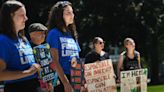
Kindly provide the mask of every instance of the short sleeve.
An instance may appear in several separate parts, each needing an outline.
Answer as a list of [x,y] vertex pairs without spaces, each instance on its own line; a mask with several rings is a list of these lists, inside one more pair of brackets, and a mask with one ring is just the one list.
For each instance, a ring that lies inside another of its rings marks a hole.
[[81,49],[78,42],[76,42],[78,49],[79,53],[81,50]]
[[49,31],[46,41],[50,46],[50,48],[54,48],[58,49],[59,47],[60,42],[59,39],[59,32],[57,30],[53,29],[50,31]]
[[0,47],[0,59],[4,60],[6,63],[8,61],[9,55],[8,51],[7,46],[4,41],[0,40],[0,44],[1,42]]

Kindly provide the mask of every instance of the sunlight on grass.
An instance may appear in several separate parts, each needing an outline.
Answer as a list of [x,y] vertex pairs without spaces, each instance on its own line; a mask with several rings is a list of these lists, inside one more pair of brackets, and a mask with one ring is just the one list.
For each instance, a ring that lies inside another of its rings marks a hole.
[[164,85],[160,85],[156,86],[148,86],[148,91],[146,92],[164,92]]
[[[157,85],[153,86],[148,86],[148,88],[147,92],[164,92],[164,85]],[[117,91],[118,92],[120,92],[119,87]]]

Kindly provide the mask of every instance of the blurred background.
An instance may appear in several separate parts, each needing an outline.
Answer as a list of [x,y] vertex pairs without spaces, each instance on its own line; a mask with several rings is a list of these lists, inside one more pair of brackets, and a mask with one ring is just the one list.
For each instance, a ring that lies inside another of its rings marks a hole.
[[[77,30],[79,34],[79,40],[80,46],[82,50],[80,55],[82,59],[90,50],[90,42],[95,36],[99,36],[103,38],[105,42],[105,51],[110,53],[110,57],[113,61],[114,69],[118,61],[118,57],[120,53],[124,50],[123,45],[123,40],[127,37],[133,38],[136,43],[136,49],[141,53],[141,59],[143,67],[148,68],[149,70],[149,77],[151,80],[150,84],[164,84],[164,0],[69,0],[73,5],[75,15],[75,19],[77,27]],[[59,0],[18,0],[25,4],[27,11],[28,20],[26,24],[26,30],[30,24],[35,22],[39,22],[46,25],[47,20],[49,11],[53,4],[54,4]],[[0,0],[0,5],[7,0]],[[28,34],[27,35],[28,38]]]

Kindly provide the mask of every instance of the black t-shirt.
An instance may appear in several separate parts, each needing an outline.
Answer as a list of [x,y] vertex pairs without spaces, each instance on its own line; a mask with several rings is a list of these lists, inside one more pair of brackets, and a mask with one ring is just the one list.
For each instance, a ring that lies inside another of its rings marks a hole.
[[134,58],[130,58],[128,57],[126,52],[124,53],[123,58],[124,58],[123,61],[123,70],[130,70],[139,69],[138,61],[139,63],[138,58],[138,56],[139,52],[135,51],[134,54]]
[[90,63],[94,63],[96,61],[101,61],[107,59],[109,59],[109,55],[106,51],[101,57],[100,54],[99,54],[94,51],[92,51],[88,53],[85,57],[85,64]]

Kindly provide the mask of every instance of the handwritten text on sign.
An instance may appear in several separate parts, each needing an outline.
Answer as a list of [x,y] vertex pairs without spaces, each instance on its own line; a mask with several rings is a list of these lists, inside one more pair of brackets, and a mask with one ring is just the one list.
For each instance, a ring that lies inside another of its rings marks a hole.
[[88,92],[116,92],[116,85],[114,77],[114,73],[113,69],[112,62],[109,58],[108,60],[106,60],[98,62],[87,64],[85,64],[84,69],[85,67],[84,72],[84,74],[87,86]]
[[121,92],[147,92],[147,79],[148,71],[145,67],[145,69],[140,69],[125,71],[121,71]]

